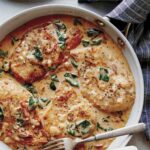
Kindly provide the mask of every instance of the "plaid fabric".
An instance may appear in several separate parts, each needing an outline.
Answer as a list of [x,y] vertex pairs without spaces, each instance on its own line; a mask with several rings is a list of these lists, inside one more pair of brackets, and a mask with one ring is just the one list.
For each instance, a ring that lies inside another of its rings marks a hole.
[[142,68],[144,80],[145,92],[145,98],[144,107],[141,119],[142,122],[146,123],[147,127],[146,134],[148,139],[150,140],[150,0],[123,0],[113,11],[106,15],[111,18],[112,18],[126,22],[131,22],[132,24],[131,32],[130,33],[128,37],[128,39],[132,45],[138,57]]

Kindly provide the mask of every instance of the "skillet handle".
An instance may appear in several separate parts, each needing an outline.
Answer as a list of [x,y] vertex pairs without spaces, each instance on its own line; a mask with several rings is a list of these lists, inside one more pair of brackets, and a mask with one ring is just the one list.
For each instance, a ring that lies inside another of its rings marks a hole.
[[[125,28],[124,26],[123,34],[126,36],[124,37],[128,37],[129,32],[131,25],[131,23],[126,23]],[[105,16],[102,18],[105,19],[107,21],[111,22],[111,19],[109,17]]]

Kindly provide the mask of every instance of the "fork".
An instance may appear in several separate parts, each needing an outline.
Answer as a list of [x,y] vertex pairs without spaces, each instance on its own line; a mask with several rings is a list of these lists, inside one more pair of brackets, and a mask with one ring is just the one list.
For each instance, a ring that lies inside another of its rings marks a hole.
[[83,139],[77,138],[73,140],[74,139],[68,138],[63,138],[49,141],[48,143],[43,146],[42,150],[73,150],[73,149],[76,145],[80,143],[93,141],[98,140],[106,139],[120,136],[124,135],[131,134],[143,131],[146,127],[144,123],[138,123],[140,124],[136,124],[131,126],[127,126],[122,128],[116,129],[115,130],[104,133],[98,134],[94,136],[88,137],[90,138]]

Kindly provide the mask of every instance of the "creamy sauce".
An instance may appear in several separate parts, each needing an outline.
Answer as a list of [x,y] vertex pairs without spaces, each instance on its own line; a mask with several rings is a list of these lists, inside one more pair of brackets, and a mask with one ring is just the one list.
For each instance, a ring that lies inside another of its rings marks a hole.
[[[24,149],[24,144],[27,149],[36,150],[41,148],[41,145],[45,143],[49,140],[64,137],[77,138],[75,137],[85,138],[97,134],[113,130],[125,126],[129,116],[135,97],[135,86],[133,77],[128,64],[121,51],[110,37],[95,24],[83,19],[65,15],[54,15],[35,19],[23,25],[5,37],[0,43],[0,130],[0,139],[10,146],[13,149]],[[75,148],[77,150],[105,150],[114,139],[108,139],[99,141],[86,143]],[[12,107],[19,108],[14,110],[6,107],[11,98]],[[16,115],[18,111],[22,113],[21,120],[18,125],[18,119]],[[11,113],[14,120],[8,120]],[[9,132],[6,130],[9,122],[10,121]],[[20,130],[24,131],[24,135],[20,135]],[[28,117],[26,114],[30,114]],[[40,132],[36,132],[38,129]]]

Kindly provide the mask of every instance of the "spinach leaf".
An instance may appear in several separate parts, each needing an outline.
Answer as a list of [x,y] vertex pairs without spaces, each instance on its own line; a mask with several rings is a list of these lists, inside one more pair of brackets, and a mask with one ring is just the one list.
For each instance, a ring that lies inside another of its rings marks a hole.
[[88,38],[89,37],[94,37],[98,36],[101,32],[101,31],[95,28],[89,28],[87,31]]
[[75,130],[67,130],[67,133],[72,136],[75,136]]
[[90,42],[85,40],[82,40],[82,45],[85,47],[89,46]]
[[17,125],[20,125],[18,126],[23,127],[25,123],[26,122],[22,119],[24,118],[18,118],[16,119]]
[[102,127],[97,121],[97,125],[96,126],[98,131],[100,129],[106,132],[108,131],[112,131],[114,129],[110,127],[106,128]]
[[53,80],[50,84],[50,89],[54,91],[56,90],[56,86],[54,81]]
[[99,38],[91,41],[91,45],[100,45],[102,43],[102,39]]
[[51,76],[51,80],[57,82],[59,82],[58,78],[56,74],[52,74]]
[[74,66],[72,67],[78,68],[78,65],[74,58],[71,58],[71,64]]
[[38,47],[34,47],[34,51],[35,50],[33,54],[37,60],[38,59],[40,61],[44,60],[43,59],[43,57],[42,53]]
[[27,90],[33,94],[36,94],[37,92],[37,91],[33,85],[31,84],[26,84],[28,83],[24,84],[24,86]]
[[0,69],[0,78],[2,74],[3,73],[3,69]]
[[48,68],[49,71],[53,71],[56,70],[59,65],[54,65]]
[[73,123],[73,124],[68,125],[67,129],[67,133],[71,135],[72,136],[80,137],[84,135],[89,133],[90,131],[90,127],[91,123],[87,120],[83,120],[83,121]]
[[7,57],[8,53],[9,52],[4,52],[4,51],[0,49],[0,57],[3,58]]
[[77,78],[77,75],[76,75],[69,73],[65,73],[64,76],[66,81],[71,85],[77,87],[79,87],[79,84],[76,78]]
[[75,26],[80,25],[82,25],[82,23],[80,19],[76,17],[75,17],[73,21],[73,23]]
[[100,70],[99,80],[104,80],[102,81],[108,82],[109,80],[108,70],[105,68],[100,67],[99,71]]
[[37,106],[38,102],[38,100],[32,96],[33,97],[29,97],[29,101],[28,102],[29,108],[30,110],[34,110]]
[[50,100],[46,98],[38,98],[38,107],[42,109],[50,103]]
[[58,31],[57,32],[58,40],[58,44],[61,49],[65,49],[66,45],[66,38],[65,34]]
[[64,77],[77,78],[78,76],[74,74],[70,73],[66,73],[65,72]]
[[63,23],[59,20],[55,20],[54,23],[58,30],[64,30],[66,32],[67,29],[65,24]]
[[15,43],[19,41],[19,39],[13,36],[12,36],[11,40],[11,44],[14,45]]
[[4,60],[3,63],[2,67],[3,71],[8,72],[10,68],[10,62],[8,60]]
[[92,124],[87,120],[85,120],[81,122],[77,125],[82,126],[82,128],[86,128]]
[[3,121],[4,117],[4,113],[2,107],[0,107],[0,121]]

